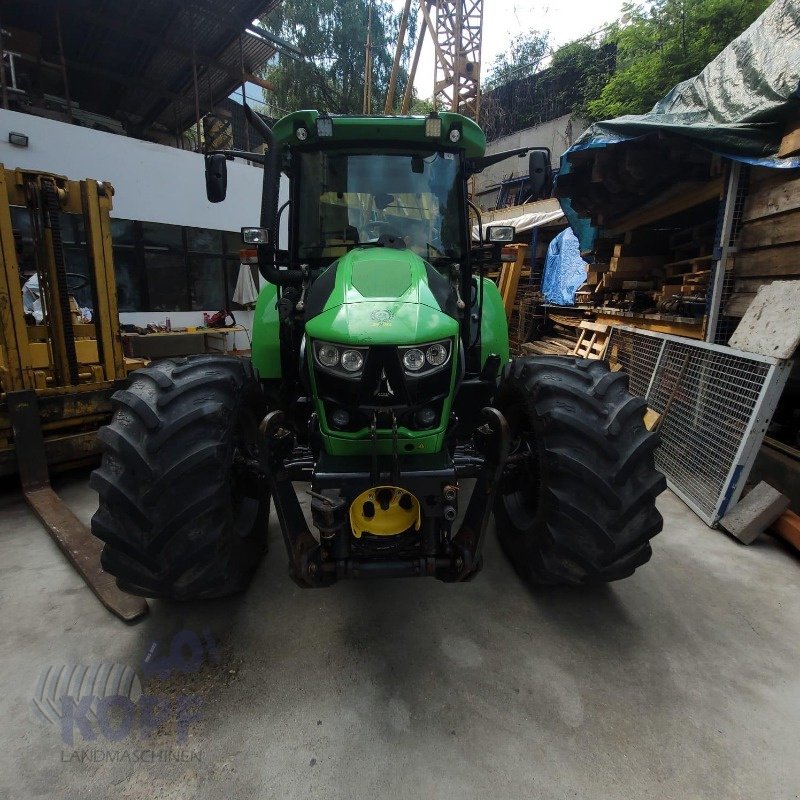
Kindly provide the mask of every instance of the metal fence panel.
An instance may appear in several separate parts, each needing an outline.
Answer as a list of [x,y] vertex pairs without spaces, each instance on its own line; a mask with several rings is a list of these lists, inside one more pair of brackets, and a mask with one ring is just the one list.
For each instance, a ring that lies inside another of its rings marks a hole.
[[619,364],[629,373],[631,391],[646,398],[650,408],[664,416],[660,427],[661,443],[656,453],[656,465],[667,477],[668,485],[711,526],[738,500],[788,375],[790,364],[723,346],[620,326],[613,327],[606,356],[612,364]]

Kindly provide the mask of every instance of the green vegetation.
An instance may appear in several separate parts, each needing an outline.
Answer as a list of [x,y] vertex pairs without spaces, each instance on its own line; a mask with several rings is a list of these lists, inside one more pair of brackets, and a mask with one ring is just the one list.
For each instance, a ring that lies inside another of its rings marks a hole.
[[[281,116],[294,110],[312,108],[343,114],[361,112],[365,80],[364,68],[370,0],[285,0],[261,20],[262,25],[299,48],[306,58],[299,59],[280,54],[276,63],[265,70],[265,78],[273,84],[274,90],[265,93],[266,114]],[[390,3],[385,0],[376,0],[373,5],[371,31],[373,68],[372,73],[372,113],[382,113],[398,34],[399,16],[393,13]],[[415,21],[412,16],[406,38],[406,62],[415,36]],[[407,70],[401,69],[398,78],[397,96],[401,96],[407,80]]]
[[628,19],[627,25],[613,27],[607,36],[607,41],[617,46],[617,67],[615,73],[596,96],[587,102],[588,115],[594,119],[607,119],[626,114],[635,114],[647,111],[676,84],[697,74],[730,42],[749,26],[769,6],[769,0],[658,0],[647,6],[627,4],[623,10]]
[[[697,74],[728,44],[748,27],[769,6],[769,0],[654,0],[644,5],[629,3],[623,7],[622,23],[610,24],[602,36],[571,43],[551,51],[547,79],[539,88],[564,92],[572,108],[593,120],[608,119],[625,114],[645,113],[676,84]],[[494,88],[510,81],[543,72],[542,65],[548,52],[548,34],[534,30],[516,37],[508,51],[497,57],[490,68],[487,87]],[[608,75],[608,52],[616,49],[616,68]],[[559,97],[552,97],[552,104],[559,105]]]
[[549,38],[549,32],[532,31],[514,36],[507,50],[497,55],[489,68],[489,74],[486,85],[490,89],[510,81],[531,76],[539,71],[543,60],[550,53]]

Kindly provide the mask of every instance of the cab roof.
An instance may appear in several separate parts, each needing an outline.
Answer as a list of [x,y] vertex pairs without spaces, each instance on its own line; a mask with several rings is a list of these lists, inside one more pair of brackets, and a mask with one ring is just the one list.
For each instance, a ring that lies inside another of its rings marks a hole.
[[[393,116],[325,115],[315,110],[300,110],[283,117],[274,124],[273,132],[279,144],[298,145],[329,142],[365,144],[372,141],[377,145],[384,143],[407,143],[411,145],[431,145],[461,148],[468,158],[477,158],[485,155],[486,141],[485,134],[475,122],[464,116],[450,111],[428,116]],[[318,132],[327,130],[328,135],[320,136]],[[431,120],[441,120],[441,127],[436,123]],[[318,126],[318,120],[322,120],[322,124]],[[457,130],[458,138],[453,132]]]

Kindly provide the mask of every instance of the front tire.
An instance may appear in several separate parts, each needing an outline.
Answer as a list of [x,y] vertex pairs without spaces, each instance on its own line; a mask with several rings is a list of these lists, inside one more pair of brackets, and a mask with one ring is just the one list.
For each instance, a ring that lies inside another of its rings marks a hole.
[[518,573],[531,583],[580,585],[607,582],[626,577],[651,557],[650,539],[662,529],[662,518],[655,506],[655,499],[666,487],[664,476],[655,469],[653,453],[658,443],[657,435],[646,430],[642,419],[646,402],[629,394],[627,374],[610,372],[605,362],[566,357],[544,356],[516,359],[506,370],[495,403],[509,422],[513,445],[494,506],[498,539]]
[[101,560],[104,569],[116,577],[119,588],[134,594],[181,600],[224,596],[244,589],[265,551],[269,504],[269,494],[254,481],[244,481],[239,466],[257,457],[257,427],[266,412],[264,397],[250,362],[228,356],[196,356],[191,358],[159,361],[131,374],[129,388],[114,393],[115,412],[111,423],[98,432],[103,451],[102,465],[92,473],[90,484],[99,494],[99,507],[90,524],[94,535],[105,542]]

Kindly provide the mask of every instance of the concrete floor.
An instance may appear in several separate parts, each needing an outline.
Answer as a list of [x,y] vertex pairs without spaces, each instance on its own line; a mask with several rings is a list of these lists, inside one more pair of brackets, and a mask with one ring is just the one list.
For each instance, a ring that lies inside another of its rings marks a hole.
[[[0,494],[0,798],[286,798],[541,798],[796,798],[800,792],[800,661],[800,561],[769,538],[747,548],[706,527],[672,494],[659,500],[666,523],[650,564],[625,581],[599,589],[532,591],[519,582],[490,536],[483,575],[468,585],[446,585],[426,579],[343,583],[329,590],[299,590],[289,581],[277,525],[271,525],[271,551],[246,595],[232,600],[184,605],[153,603],[150,617],[131,627],[118,622],[93,598],[16,494]],[[59,727],[36,718],[31,703],[41,671],[51,665],[118,663],[135,668],[147,694],[190,694],[202,704],[202,716],[181,746],[169,721],[148,737],[64,744]],[[147,682],[142,662],[155,640],[160,654],[179,630],[212,634],[218,655],[192,674]],[[83,475],[60,481],[59,491],[75,512],[88,521],[96,503]],[[165,763],[164,753],[189,760]]]

